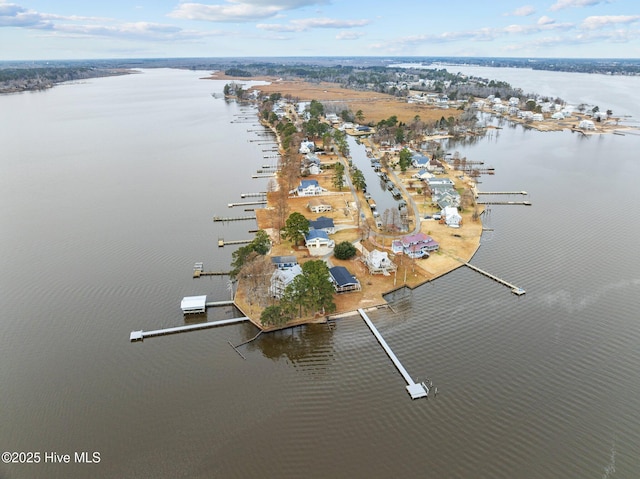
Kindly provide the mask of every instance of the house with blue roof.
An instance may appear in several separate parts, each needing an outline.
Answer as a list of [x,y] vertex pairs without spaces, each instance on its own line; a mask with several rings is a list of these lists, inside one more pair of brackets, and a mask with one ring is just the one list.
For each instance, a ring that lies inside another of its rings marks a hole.
[[306,180],[301,180],[300,185],[295,189],[289,192],[292,194],[296,194],[299,196],[316,196],[328,191],[319,185],[318,181],[314,179],[304,179]]
[[329,238],[328,234],[324,230],[319,230],[311,229],[305,237],[305,246],[309,249],[315,249],[324,247],[327,248],[334,248],[335,242]]
[[316,230],[322,230],[329,234],[334,234],[335,230],[334,219],[323,216],[321,216],[314,220],[309,220],[309,228]]
[[412,158],[411,162],[413,167],[418,168],[427,168],[428,165],[430,161],[430,159],[426,156],[417,153],[412,156]]
[[344,266],[335,266],[329,269],[330,277],[331,282],[332,282],[337,293],[341,293],[353,291],[361,291],[361,285],[357,278],[349,273],[349,272]]

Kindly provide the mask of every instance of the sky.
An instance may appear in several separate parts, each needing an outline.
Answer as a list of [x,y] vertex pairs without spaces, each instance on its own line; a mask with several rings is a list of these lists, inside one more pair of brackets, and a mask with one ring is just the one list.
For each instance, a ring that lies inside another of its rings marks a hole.
[[0,0],[0,60],[38,60],[116,58],[313,56],[450,56],[577,58],[640,58],[640,7],[637,0],[544,0],[525,1],[431,0],[206,0],[202,2],[173,0]]

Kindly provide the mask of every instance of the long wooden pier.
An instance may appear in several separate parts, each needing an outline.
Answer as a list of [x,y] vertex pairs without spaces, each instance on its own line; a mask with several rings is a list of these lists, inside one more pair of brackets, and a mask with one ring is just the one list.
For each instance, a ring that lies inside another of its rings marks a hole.
[[262,178],[271,178],[276,176],[276,174],[274,173],[270,173],[268,174],[255,174],[251,176],[253,179]]
[[502,284],[510,288],[513,293],[519,296],[525,294],[526,292],[525,290],[508,282],[469,263],[465,262],[464,264],[470,268],[492,279],[497,282]]
[[254,215],[255,216],[250,216],[230,217],[226,217],[214,216],[213,219],[214,222],[222,222],[233,221],[252,220],[256,220],[256,216]]
[[156,330],[148,331],[132,331],[130,335],[130,342],[142,341],[146,338],[156,336],[172,334],[221,326],[239,323],[250,320],[248,317],[240,317],[231,319],[187,325]]
[[375,327],[362,308],[357,310],[367,325],[396,367],[407,383],[406,388],[412,399],[415,399],[428,396],[429,388],[423,383],[415,383],[404,367]]
[[477,195],[527,195],[529,194],[525,191],[504,191],[500,192],[477,192]]
[[218,247],[223,247],[227,245],[247,244],[252,242],[253,240],[249,239],[245,240],[229,240],[225,241],[223,238],[219,238],[218,241]]
[[267,204],[267,200],[258,200],[256,201],[240,202],[232,203],[228,203],[228,207],[231,208],[239,206],[259,205],[263,205]]
[[267,195],[267,194],[266,190],[265,192],[261,192],[245,193],[241,193],[241,198],[256,197],[263,197]]
[[477,204],[482,205],[520,205],[531,206],[532,203],[528,201],[478,201]]

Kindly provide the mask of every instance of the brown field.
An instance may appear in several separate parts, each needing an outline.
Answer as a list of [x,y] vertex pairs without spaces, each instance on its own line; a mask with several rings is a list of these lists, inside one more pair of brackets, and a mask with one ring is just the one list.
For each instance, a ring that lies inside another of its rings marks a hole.
[[316,100],[323,102],[332,102],[343,103],[354,113],[361,109],[367,122],[377,123],[394,115],[402,122],[407,123],[411,122],[417,115],[422,121],[429,122],[440,120],[443,115],[446,119],[451,116],[456,117],[463,112],[458,110],[442,109],[431,106],[413,104],[407,103],[405,99],[386,94],[370,91],[359,91],[346,89],[332,83],[321,83],[317,84],[300,81],[275,81],[268,85],[259,86],[254,88],[266,93],[280,93],[284,95],[289,95],[302,101]]
[[[270,81],[270,85],[263,85],[252,88],[267,94],[274,93],[280,93],[284,96],[289,95],[293,98],[303,101],[317,100],[323,102],[333,102],[342,103],[354,113],[362,109],[366,123],[377,123],[394,115],[402,122],[409,123],[418,115],[422,121],[429,122],[440,120],[443,116],[446,118],[459,116],[463,111],[451,109],[442,109],[432,106],[413,104],[407,103],[404,99],[381,93],[370,91],[359,91],[342,88],[336,84],[323,82],[319,83],[312,83],[301,80],[281,80],[274,78],[251,78],[251,80]],[[211,79],[244,81],[248,79],[228,77],[222,73],[212,74]]]

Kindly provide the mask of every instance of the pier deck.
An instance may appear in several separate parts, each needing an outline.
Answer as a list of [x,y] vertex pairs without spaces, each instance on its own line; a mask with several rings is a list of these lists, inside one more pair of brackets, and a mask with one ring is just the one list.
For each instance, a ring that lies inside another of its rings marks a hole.
[[265,205],[267,204],[267,200],[257,200],[255,201],[238,202],[232,203],[228,203],[228,207],[231,208],[239,206],[261,205]]
[[252,216],[248,216],[230,217],[226,217],[214,216],[213,219],[214,222],[220,222],[235,221],[252,220],[256,220],[256,216]]
[[209,328],[239,323],[250,320],[246,317],[238,317],[240,318],[235,318],[224,320],[187,325],[162,329],[149,331],[132,331],[130,335],[130,342],[142,341],[146,338],[156,336],[172,334],[189,331]]
[[519,296],[525,294],[526,292],[525,290],[508,282],[469,263],[465,262],[464,264],[470,268],[492,279],[497,282],[502,284],[510,288],[513,293]]
[[415,399],[428,396],[429,389],[424,383],[415,383],[404,367],[380,334],[362,308],[357,310],[367,325],[396,367],[407,383],[406,388],[412,399]]
[[249,244],[254,240],[249,239],[245,240],[225,240],[221,238],[219,239],[218,240],[218,247],[223,247],[226,245]]

